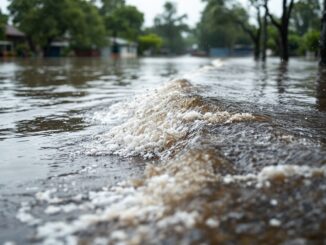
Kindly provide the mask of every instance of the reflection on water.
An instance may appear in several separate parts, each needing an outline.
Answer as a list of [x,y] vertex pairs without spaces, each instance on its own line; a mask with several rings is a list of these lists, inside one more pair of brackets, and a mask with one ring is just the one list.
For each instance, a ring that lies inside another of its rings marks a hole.
[[[283,82],[285,82],[289,79],[287,77],[288,67],[288,63],[286,62],[281,62],[278,69],[278,76],[276,80],[277,84],[277,87],[280,99],[281,99],[281,94],[285,93],[286,92],[284,87]],[[282,103],[281,100],[280,103]]]

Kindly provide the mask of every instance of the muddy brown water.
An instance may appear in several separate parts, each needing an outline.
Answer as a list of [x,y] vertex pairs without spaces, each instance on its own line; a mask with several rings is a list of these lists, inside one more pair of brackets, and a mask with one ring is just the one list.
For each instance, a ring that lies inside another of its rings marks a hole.
[[183,57],[179,58],[150,58],[129,60],[74,59],[22,60],[4,60],[0,65],[0,243],[11,241],[21,244],[31,243],[50,244],[171,244],[322,244],[326,242],[326,72],[318,68],[315,61],[294,59],[285,65],[272,58],[265,64],[255,62],[249,58],[218,60]]

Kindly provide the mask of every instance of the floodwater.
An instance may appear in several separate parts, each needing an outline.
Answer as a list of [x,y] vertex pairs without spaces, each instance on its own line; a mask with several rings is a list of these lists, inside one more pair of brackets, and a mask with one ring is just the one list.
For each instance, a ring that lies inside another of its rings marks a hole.
[[0,67],[0,244],[10,241],[20,244],[236,244],[326,244],[326,71],[318,69],[317,62],[295,59],[286,64],[271,58],[265,65],[248,58],[217,60],[183,57],[179,58],[152,58],[123,60],[80,59],[14,60],[1,61]]

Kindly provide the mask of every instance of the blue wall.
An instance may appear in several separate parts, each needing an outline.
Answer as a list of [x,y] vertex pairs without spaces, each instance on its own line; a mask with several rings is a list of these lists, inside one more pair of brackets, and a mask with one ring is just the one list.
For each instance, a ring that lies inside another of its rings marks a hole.
[[230,49],[226,48],[211,48],[209,54],[212,57],[226,57],[230,56]]

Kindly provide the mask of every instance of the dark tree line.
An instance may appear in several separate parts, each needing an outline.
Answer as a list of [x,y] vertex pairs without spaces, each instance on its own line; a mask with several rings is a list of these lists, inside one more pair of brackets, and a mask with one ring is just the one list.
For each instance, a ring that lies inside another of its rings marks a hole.
[[[320,0],[282,0],[281,13],[279,17],[270,12],[270,8],[271,0],[249,0],[250,5],[246,7],[234,1],[210,0],[204,0],[206,4],[201,21],[198,27],[198,36],[200,44],[202,48],[208,50],[213,47],[229,47],[235,44],[241,44],[245,45],[249,42],[254,48],[254,55],[256,59],[266,60],[266,50],[271,49],[275,55],[279,55],[284,62],[288,61],[290,56],[298,56],[308,52],[317,54],[319,44],[320,26],[320,20],[322,14]],[[325,29],[322,33],[326,32]]]
[[[152,27],[143,29],[144,18],[144,14],[135,7],[127,4],[125,0],[28,0],[9,0],[9,16],[15,26],[25,33],[27,41],[26,49],[31,53],[40,55],[50,49],[52,41],[69,40],[70,48],[74,49],[85,50],[102,47],[109,44],[109,36],[114,40],[118,37],[122,38],[135,42],[139,41],[139,49],[140,53],[150,50],[156,53],[164,52],[170,54],[180,54],[185,52],[187,41],[184,34],[190,32],[189,28],[185,23],[187,15],[178,15],[176,5],[172,2],[167,1],[164,6],[162,13],[157,16]],[[5,38],[5,30],[8,16],[4,15],[0,12],[0,41]]]

